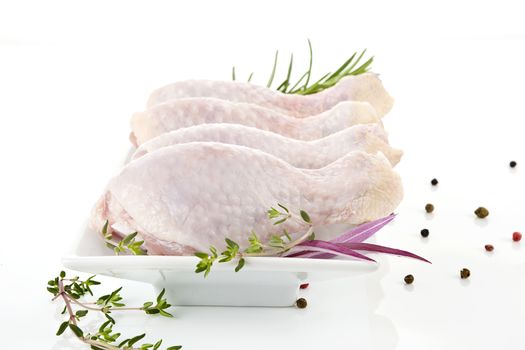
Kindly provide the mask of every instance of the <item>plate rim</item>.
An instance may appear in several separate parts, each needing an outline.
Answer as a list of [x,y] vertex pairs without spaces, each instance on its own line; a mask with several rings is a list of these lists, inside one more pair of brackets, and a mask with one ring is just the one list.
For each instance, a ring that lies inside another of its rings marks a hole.
[[[125,269],[129,268],[156,269],[186,271],[190,270],[193,272],[200,258],[193,256],[103,256],[91,255],[87,256],[67,255],[62,257],[62,263],[66,268],[76,269],[80,267],[85,268],[92,268]],[[241,271],[310,272],[339,272],[361,270],[374,271],[381,265],[377,262],[364,261],[348,259],[318,259],[296,258],[272,257],[245,257],[246,263]],[[233,269],[236,265],[235,261],[214,264],[213,270],[218,271],[229,271],[234,272]]]

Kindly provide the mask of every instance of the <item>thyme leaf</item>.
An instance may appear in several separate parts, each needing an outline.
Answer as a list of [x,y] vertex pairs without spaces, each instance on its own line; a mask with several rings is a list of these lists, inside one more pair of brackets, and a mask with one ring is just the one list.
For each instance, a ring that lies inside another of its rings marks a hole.
[[103,236],[106,245],[109,249],[113,250],[116,255],[120,255],[121,253],[135,255],[147,255],[147,250],[143,247],[144,241],[142,240],[135,240],[139,232],[134,232],[121,238],[120,240],[113,235],[109,226],[109,222],[106,220],[101,232]]

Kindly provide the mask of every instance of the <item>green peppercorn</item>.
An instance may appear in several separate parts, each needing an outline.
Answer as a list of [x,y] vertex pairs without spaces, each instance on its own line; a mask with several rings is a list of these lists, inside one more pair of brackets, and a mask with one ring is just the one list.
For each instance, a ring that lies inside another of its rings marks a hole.
[[489,211],[484,207],[478,207],[474,212],[477,217],[480,218],[484,218],[488,216],[489,215]]
[[404,277],[404,282],[407,284],[412,284],[414,280],[414,276],[410,274]]
[[301,309],[303,309],[307,307],[307,302],[305,298],[300,298],[296,300],[296,306]]
[[434,211],[434,207],[433,204],[430,203],[426,204],[425,209],[425,211],[428,213],[432,213]]
[[466,279],[470,277],[470,273],[471,274],[469,269],[465,268],[464,268],[460,271],[460,275],[461,279]]

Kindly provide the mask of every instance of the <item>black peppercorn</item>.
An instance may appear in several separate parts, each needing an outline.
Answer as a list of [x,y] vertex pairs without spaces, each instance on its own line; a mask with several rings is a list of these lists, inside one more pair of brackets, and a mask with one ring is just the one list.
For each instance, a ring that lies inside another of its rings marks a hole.
[[427,237],[429,236],[429,230],[427,229],[422,229],[420,233],[421,233],[421,236],[426,238]]
[[470,277],[470,270],[466,268],[464,268],[460,271],[460,275],[461,279],[466,279]]
[[482,207],[478,207],[474,212],[477,217],[480,218],[484,218],[488,216],[489,215],[489,211],[486,208]]
[[516,161],[511,161],[509,164],[510,167],[512,168],[516,167],[517,164]]
[[407,284],[412,284],[414,280],[414,276],[410,274],[404,277],[404,282]]
[[430,203],[426,204],[425,209],[425,211],[428,213],[432,213],[434,211],[434,207],[433,204]]
[[307,307],[307,302],[305,298],[300,298],[296,300],[296,306],[301,309],[303,309]]
[[434,186],[436,186],[438,184],[438,180],[435,178],[431,180],[431,184]]

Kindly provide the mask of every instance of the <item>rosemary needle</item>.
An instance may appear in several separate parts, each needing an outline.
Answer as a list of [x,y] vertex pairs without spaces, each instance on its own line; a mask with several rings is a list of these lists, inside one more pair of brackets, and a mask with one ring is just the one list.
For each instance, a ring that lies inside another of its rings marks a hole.
[[282,91],[285,93],[294,93],[290,91],[295,91],[296,87],[300,84],[305,77],[306,77],[307,73],[304,73],[302,77],[297,81],[289,91],[291,92]]
[[289,65],[286,79],[281,83],[277,89],[278,91],[285,92],[288,87],[290,84],[290,79],[292,70],[293,62],[293,53],[292,53],[290,58],[290,62]]
[[278,51],[276,51],[275,55],[273,68],[268,82],[267,85],[268,88],[272,86],[271,85],[273,81],[275,74],[277,65],[278,57]]
[[307,79],[304,88],[306,89],[310,80],[312,70],[313,56],[313,52],[311,43],[310,39],[308,39],[309,51],[310,56],[309,67],[307,73]]

